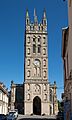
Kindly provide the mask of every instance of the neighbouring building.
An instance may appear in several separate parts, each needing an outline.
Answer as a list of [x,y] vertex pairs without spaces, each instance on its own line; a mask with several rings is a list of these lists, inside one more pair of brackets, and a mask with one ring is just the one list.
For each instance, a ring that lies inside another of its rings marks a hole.
[[0,114],[7,114],[8,110],[8,91],[4,85],[4,84],[0,82]]
[[72,119],[72,0],[68,0],[68,20],[69,24],[68,22],[68,27],[63,28],[62,31],[62,54],[64,66],[64,96],[63,94],[64,98],[63,97],[64,105],[64,113],[65,119],[69,120]]
[[20,114],[24,114],[24,88],[23,84],[15,84],[13,83],[15,82],[11,81],[11,88],[10,97],[11,95],[10,100],[10,110],[18,109],[18,113]]
[[[41,23],[38,23],[37,14],[36,16],[36,11],[34,8],[34,22],[33,24],[30,20],[28,9],[26,12],[26,16],[25,33],[25,40],[24,49],[25,53],[24,62],[24,83],[22,87],[23,87],[22,92],[23,92],[22,102],[24,112],[22,112],[26,115],[36,114],[37,115],[56,115],[58,112],[58,105],[56,91],[57,86],[55,81],[54,84],[50,84],[48,78],[48,44],[47,46],[48,40],[47,23],[46,11],[44,10],[42,19]],[[16,108],[16,104],[18,104],[17,100],[16,99],[17,95],[16,94],[16,87],[17,85],[12,83],[11,86],[11,107]],[[13,93],[13,97],[12,95]],[[13,103],[12,101],[13,99]]]

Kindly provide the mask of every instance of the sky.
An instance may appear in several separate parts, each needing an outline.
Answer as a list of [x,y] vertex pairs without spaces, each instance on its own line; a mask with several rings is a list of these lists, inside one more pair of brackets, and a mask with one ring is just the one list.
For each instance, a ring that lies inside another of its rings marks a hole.
[[61,99],[61,94],[63,91],[64,85],[63,78],[63,69],[62,50],[62,28],[68,26],[68,15],[67,4],[67,0],[0,0],[0,82],[3,82],[10,90],[10,84],[12,79],[16,84],[21,83],[21,85],[24,81],[24,45],[25,27],[25,23],[26,9],[28,9],[30,18],[30,19],[33,23],[34,17],[34,8],[36,8],[36,13],[38,18],[38,22],[41,22],[42,20],[43,13],[44,7],[46,10],[47,20],[48,26],[47,24],[48,36],[48,78],[49,82],[53,84],[54,81],[56,81],[57,85],[57,93],[58,99],[62,100]]

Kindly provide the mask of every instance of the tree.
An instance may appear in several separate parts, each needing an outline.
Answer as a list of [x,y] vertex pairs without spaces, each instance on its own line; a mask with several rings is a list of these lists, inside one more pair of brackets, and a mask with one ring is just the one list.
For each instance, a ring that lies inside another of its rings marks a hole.
[[59,101],[58,99],[58,110],[63,112],[64,110],[64,103]]

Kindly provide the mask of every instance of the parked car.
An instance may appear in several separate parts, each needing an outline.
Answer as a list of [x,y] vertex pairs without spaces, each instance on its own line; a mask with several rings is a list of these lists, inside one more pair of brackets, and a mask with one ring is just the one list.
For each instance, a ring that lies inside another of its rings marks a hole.
[[15,115],[16,112],[12,111],[8,113],[10,114],[7,115],[7,120],[16,120],[17,118]]
[[0,120],[7,120],[6,117],[6,115],[2,114],[0,114]]
[[58,111],[57,120],[64,120],[64,113],[60,111],[59,113]]
[[18,109],[13,110],[16,112],[15,115],[17,118],[18,116]]

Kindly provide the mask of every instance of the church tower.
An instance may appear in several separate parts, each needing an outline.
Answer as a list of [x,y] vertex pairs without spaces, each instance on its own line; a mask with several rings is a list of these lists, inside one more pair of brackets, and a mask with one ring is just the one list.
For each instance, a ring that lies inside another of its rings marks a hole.
[[[24,114],[30,115],[31,114],[41,115],[43,114],[50,115],[50,101],[49,94],[50,88],[48,80],[48,47],[47,45],[48,41],[47,24],[47,20],[46,13],[45,9],[43,13],[42,22],[40,23],[38,23],[37,14],[36,15],[36,11],[34,8],[34,23],[31,23],[28,10],[26,12],[26,19],[25,42],[25,58],[24,73],[25,71],[24,78]],[[53,107],[51,108],[53,109]],[[53,110],[52,111],[53,114]]]

